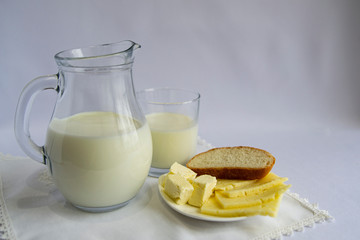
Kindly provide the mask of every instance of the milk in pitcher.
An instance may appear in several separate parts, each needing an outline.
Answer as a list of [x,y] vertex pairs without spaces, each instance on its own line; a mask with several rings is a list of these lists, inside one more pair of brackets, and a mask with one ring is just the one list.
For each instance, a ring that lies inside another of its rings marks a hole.
[[152,148],[151,136],[147,123],[142,126],[134,119],[109,112],[84,112],[63,119],[55,118],[51,121],[48,129],[45,150],[49,160],[52,174],[57,186],[66,198],[75,205],[89,207],[98,207],[116,205],[127,201],[134,197],[143,184],[145,180],[151,164]]

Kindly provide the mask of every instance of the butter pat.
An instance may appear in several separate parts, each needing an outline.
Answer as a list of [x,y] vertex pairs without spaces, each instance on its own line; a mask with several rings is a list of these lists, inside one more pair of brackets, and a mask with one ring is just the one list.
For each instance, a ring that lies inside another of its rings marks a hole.
[[159,186],[160,184],[163,188],[165,186],[165,182],[168,175],[169,174],[165,174],[161,175],[158,179]]
[[197,174],[195,172],[188,168],[176,162],[170,167],[169,172],[169,174],[176,174],[180,175],[186,179],[187,180],[191,182],[194,180]]
[[194,190],[194,189],[193,185],[182,176],[178,174],[168,174],[165,179],[164,188],[165,193],[177,204],[182,205],[187,203],[192,194]]
[[196,175],[196,173],[184,166],[176,162],[170,167],[169,172],[169,173],[160,176],[158,180],[159,184],[163,187],[164,187],[167,176],[171,174],[178,175],[182,176],[183,177],[187,180],[191,182],[195,179]]
[[210,197],[212,194],[214,189],[217,182],[216,178],[209,175],[202,175],[194,179],[192,184],[194,188],[194,191],[188,202],[189,204],[197,207],[201,207]]

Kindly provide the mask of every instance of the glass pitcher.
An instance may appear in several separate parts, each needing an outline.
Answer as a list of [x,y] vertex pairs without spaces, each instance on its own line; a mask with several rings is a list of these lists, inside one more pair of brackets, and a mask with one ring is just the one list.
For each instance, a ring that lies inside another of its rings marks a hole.
[[[20,96],[15,116],[15,133],[18,143],[29,157],[48,166],[56,185],[65,198],[76,207],[86,211],[99,212],[112,210],[123,206],[135,196],[143,184],[149,172],[152,155],[152,143],[150,130],[143,114],[136,100],[133,85],[132,75],[133,51],[141,46],[131,41],[124,41],[117,43],[100,45],[63,51],[54,56],[59,70],[58,74],[39,77],[31,81],[24,88]],[[44,146],[39,146],[31,139],[29,131],[29,118],[32,102],[38,92],[49,89],[55,90],[57,94],[57,101],[48,127]]]

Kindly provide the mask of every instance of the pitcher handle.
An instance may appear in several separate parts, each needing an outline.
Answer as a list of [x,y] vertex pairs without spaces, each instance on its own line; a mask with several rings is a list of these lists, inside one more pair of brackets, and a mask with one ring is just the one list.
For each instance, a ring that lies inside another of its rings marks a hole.
[[32,104],[37,94],[44,90],[54,90],[58,92],[58,74],[51,75],[41,76],[30,81],[23,89],[20,96],[15,114],[14,129],[16,138],[20,146],[27,155],[31,158],[41,163],[46,164],[46,160],[44,154],[43,146],[38,146],[32,139],[30,135],[29,126],[29,121]]

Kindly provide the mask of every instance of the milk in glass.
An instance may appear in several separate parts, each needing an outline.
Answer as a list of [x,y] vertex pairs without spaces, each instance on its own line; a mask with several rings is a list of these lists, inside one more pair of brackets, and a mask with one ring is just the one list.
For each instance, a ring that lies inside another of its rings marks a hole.
[[175,161],[181,164],[185,164],[190,158],[196,154],[197,139],[198,125],[193,119],[183,114],[164,112],[154,113],[146,115],[146,118],[150,127],[153,144],[153,157],[151,166],[157,168],[169,168]]

